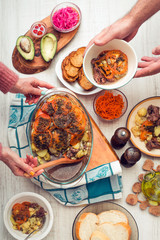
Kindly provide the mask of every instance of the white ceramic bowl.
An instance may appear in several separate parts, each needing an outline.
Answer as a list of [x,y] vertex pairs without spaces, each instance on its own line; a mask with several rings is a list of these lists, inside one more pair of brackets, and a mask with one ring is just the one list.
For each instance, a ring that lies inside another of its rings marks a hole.
[[[136,54],[133,48],[126,42],[122,40],[115,39],[102,46],[98,46],[94,44],[88,49],[84,57],[83,64],[83,66],[84,72],[88,80],[94,85],[99,88],[105,89],[107,90],[112,89],[116,89],[121,87],[125,85],[130,81],[131,81],[135,74],[136,73],[137,65],[138,64]],[[105,84],[99,84],[94,80],[93,73],[93,69],[91,64],[91,60],[94,58],[97,58],[100,53],[105,50],[120,50],[127,55],[128,59],[128,71],[126,75],[120,79],[114,82],[112,82]]]
[[51,230],[53,223],[54,218],[53,216],[53,212],[50,203],[42,196],[38,194],[31,192],[22,192],[24,193],[20,193],[12,197],[8,202],[5,207],[4,212],[3,219],[4,217],[4,223],[9,233],[16,239],[20,240],[24,240],[27,235],[18,230],[14,230],[12,226],[13,226],[10,220],[11,212],[11,210],[14,204],[17,203],[21,203],[25,201],[27,201],[37,203],[42,207],[43,207],[46,212],[47,212],[46,216],[46,220],[42,228],[35,234],[28,239],[33,240],[40,240],[45,238]]

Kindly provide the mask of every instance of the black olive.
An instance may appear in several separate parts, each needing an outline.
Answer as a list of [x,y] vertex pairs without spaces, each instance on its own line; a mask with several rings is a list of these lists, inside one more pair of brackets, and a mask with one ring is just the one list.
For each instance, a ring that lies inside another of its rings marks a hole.
[[130,138],[131,134],[129,130],[127,128],[121,127],[122,128],[118,128],[115,132],[111,139],[111,144],[113,148],[118,149],[119,149],[125,146],[125,145]]

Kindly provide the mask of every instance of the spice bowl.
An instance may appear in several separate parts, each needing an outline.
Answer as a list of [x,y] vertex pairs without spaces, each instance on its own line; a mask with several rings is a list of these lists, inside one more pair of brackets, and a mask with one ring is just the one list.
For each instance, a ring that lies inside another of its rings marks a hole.
[[103,90],[97,94],[93,102],[93,108],[95,113],[100,119],[108,122],[119,119],[121,117],[124,115],[128,107],[128,101],[125,95],[120,91],[116,89],[112,89],[114,90]]
[[75,4],[70,2],[64,2],[55,6],[52,11],[50,17],[50,19],[54,29],[58,31],[63,33],[67,33],[72,31],[74,30],[80,25],[82,16],[81,15],[81,11],[79,7]]

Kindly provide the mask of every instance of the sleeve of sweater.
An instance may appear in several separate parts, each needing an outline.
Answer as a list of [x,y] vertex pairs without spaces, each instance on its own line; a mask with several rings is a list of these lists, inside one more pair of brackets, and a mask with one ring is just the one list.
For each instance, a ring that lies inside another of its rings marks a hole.
[[2,144],[0,142],[0,158],[1,160],[2,152]]
[[0,63],[0,89],[4,94],[8,92],[9,92],[9,91],[16,83],[17,82],[19,77],[17,77],[19,76],[7,67],[1,62]]

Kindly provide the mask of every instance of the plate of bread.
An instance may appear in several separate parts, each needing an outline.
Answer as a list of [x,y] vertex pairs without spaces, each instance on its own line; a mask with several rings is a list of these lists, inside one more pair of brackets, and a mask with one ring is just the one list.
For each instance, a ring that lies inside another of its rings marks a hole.
[[75,219],[73,224],[72,231],[73,240],[139,240],[139,233],[137,224],[135,220],[131,214],[123,207],[115,203],[107,201],[88,205],[79,212]]
[[94,86],[86,77],[83,70],[83,56],[85,49],[85,47],[79,47],[65,54],[57,63],[56,68],[56,72],[57,76],[64,86],[76,93],[80,94],[81,95],[91,95],[101,91],[101,89]]

